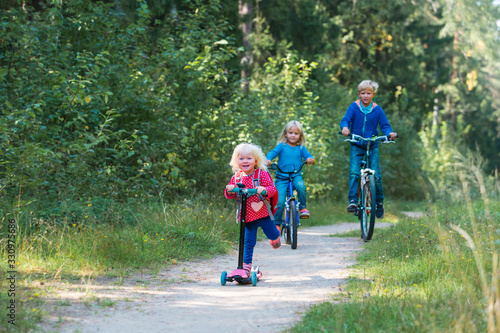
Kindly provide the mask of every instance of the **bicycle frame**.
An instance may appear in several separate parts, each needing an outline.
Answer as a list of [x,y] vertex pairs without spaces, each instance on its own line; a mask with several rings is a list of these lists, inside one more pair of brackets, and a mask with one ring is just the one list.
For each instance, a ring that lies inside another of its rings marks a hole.
[[283,220],[282,223],[282,227],[289,227],[290,221],[289,212],[290,214],[290,201],[294,201],[296,202],[297,210],[297,214],[298,216],[298,211],[300,211],[300,203],[294,196],[293,190],[294,191],[293,185],[293,181],[289,177],[288,184],[288,189],[287,194],[285,200],[286,224]]
[[374,170],[370,168],[370,157],[369,159],[370,151],[370,146],[372,142],[380,141],[382,143],[395,143],[395,141],[390,141],[387,136],[380,136],[369,138],[365,138],[355,134],[350,134],[351,138],[347,139],[343,140],[346,141],[357,143],[361,141],[366,141],[367,143],[366,153],[363,158],[361,168],[361,176],[371,174],[375,174]]
[[[285,234],[286,238],[286,243],[290,243],[292,249],[295,249],[297,245],[297,229],[300,224],[299,214],[300,210],[300,203],[295,197],[293,193],[294,189],[293,184],[293,175],[299,173],[307,162],[304,161],[298,170],[295,170],[291,172],[286,172],[280,169],[280,167],[274,162],[271,169],[280,171],[281,173],[288,174],[288,184],[286,198],[285,196],[284,209],[286,219],[282,220],[282,233],[286,230]],[[295,223],[291,222],[291,214],[295,214]],[[295,201],[295,205],[290,204]]]
[[[374,170],[370,168],[370,161],[369,154],[371,141],[368,141],[367,146],[366,154],[363,157],[363,158],[360,171],[360,188],[362,188],[366,183],[370,175],[371,175],[375,176],[375,172]],[[358,198],[358,201],[362,199]],[[347,141],[349,140],[344,140]],[[358,192],[359,194],[359,189]]]
[[278,165],[275,162],[271,165],[276,167],[276,169],[282,173],[288,174],[288,187],[287,194],[285,200],[285,205],[287,221],[285,226],[288,226],[289,222],[289,202],[293,200],[296,202],[297,206],[297,210],[300,211],[299,206],[300,208],[300,203],[294,196],[293,192],[294,190],[292,176],[295,174],[300,172],[305,164],[308,162],[304,161],[298,170],[294,170],[293,172],[286,172],[280,169]]

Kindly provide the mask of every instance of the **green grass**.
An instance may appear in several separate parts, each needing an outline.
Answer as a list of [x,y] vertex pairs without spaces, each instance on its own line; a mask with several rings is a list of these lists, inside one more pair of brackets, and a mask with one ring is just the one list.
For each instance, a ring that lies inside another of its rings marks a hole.
[[[236,239],[237,228],[234,228],[233,214],[230,207],[220,202],[216,203],[209,202],[199,203],[185,201],[180,203],[162,206],[156,202],[136,207],[135,216],[136,222],[127,224],[121,223],[107,224],[95,220],[84,223],[69,223],[60,225],[47,221],[40,221],[23,223],[21,215],[19,223],[25,227],[19,230],[17,239],[19,264],[18,269],[25,274],[44,273],[48,275],[56,273],[77,276],[92,274],[122,275],[131,268],[154,268],[167,265],[173,260],[187,260],[201,256],[208,256],[225,252]],[[83,217],[88,219],[90,214]]]
[[[335,224],[345,222],[358,223],[358,218],[351,213],[346,213],[347,203],[343,202],[332,202],[331,200],[319,199],[315,200],[309,200],[307,207],[311,214],[310,218],[306,220],[302,219],[301,223],[304,227]],[[422,203],[392,200],[385,200],[385,217],[381,220],[376,221],[395,223],[406,216],[401,211],[417,211],[421,210]]]
[[330,237],[334,237],[351,238],[359,238],[360,236],[360,230],[358,229],[354,230],[352,230],[347,232],[330,235]]
[[[49,296],[45,288],[52,280],[75,281],[84,279],[90,280],[98,276],[125,277],[136,271],[147,271],[153,274],[179,261],[203,257],[207,258],[217,254],[225,253],[238,242],[239,229],[235,222],[235,206],[233,201],[209,198],[200,196],[195,199],[183,200],[170,204],[163,204],[159,202],[130,202],[126,207],[122,205],[108,206],[107,211],[121,211],[114,218],[102,223],[103,211],[102,206],[89,200],[75,203],[71,209],[74,213],[58,218],[35,218],[27,210],[6,218],[15,219],[20,228],[16,232],[16,324],[15,328],[2,321],[1,327],[11,331],[24,332],[33,328],[43,315],[43,298]],[[0,266],[0,274],[5,277],[10,269],[7,265],[7,223],[5,217],[0,226],[2,255]],[[10,301],[5,291],[0,296],[0,303],[5,304]],[[7,290],[7,280],[1,279],[0,286],[1,290]],[[96,209],[94,205],[101,206]]]
[[309,200],[307,207],[311,214],[309,219],[301,219],[301,225],[305,227],[325,225],[329,225],[347,221],[352,220],[352,214],[347,213],[343,203],[337,202],[332,202],[331,200],[321,199],[317,199],[315,200]]
[[[343,293],[334,297],[331,302],[325,302],[312,307],[305,315],[302,321],[290,331],[295,332],[439,332],[493,332],[500,331],[500,309],[494,310],[493,304],[500,301],[499,282],[500,276],[498,254],[500,246],[500,201],[490,199],[490,217],[484,214],[484,205],[478,201],[468,210],[463,204],[446,202],[429,205],[423,217],[419,219],[402,217],[394,228],[378,229],[375,238],[367,244],[367,249],[358,258],[357,273],[351,277]],[[354,237],[359,237],[357,230]]]

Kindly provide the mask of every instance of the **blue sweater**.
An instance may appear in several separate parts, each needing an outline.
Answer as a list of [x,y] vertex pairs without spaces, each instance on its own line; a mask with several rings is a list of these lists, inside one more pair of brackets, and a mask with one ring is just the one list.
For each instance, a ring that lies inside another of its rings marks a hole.
[[[293,147],[286,143],[280,143],[272,150],[268,153],[266,157],[269,161],[279,156],[278,167],[279,165],[280,169],[286,172],[291,172],[300,168],[302,161],[313,157],[308,151],[306,147],[300,145]],[[283,179],[288,179],[288,174],[284,174],[278,171],[277,170],[276,177]],[[301,174],[301,172],[292,176],[295,177]]]
[[[380,106],[374,103],[373,106],[372,111],[366,114],[361,111],[360,104],[362,102],[358,101],[352,103],[348,108],[345,115],[340,122],[340,130],[345,127],[349,128],[351,133],[367,138],[378,135],[377,127],[380,126],[380,129],[384,135],[389,136],[390,133],[393,132],[390,124],[384,112]],[[378,146],[378,142],[371,143],[371,147],[375,147]],[[359,146],[366,147],[366,142],[361,142]]]

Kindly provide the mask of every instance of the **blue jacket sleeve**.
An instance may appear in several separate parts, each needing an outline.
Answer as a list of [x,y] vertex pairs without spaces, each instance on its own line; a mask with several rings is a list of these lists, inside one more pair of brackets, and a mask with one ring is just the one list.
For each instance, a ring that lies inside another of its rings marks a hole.
[[278,156],[281,151],[283,145],[284,144],[280,143],[272,150],[267,154],[266,158],[271,161]]
[[393,132],[392,128],[383,110],[381,109],[380,115],[379,118],[379,123],[380,129],[384,135],[389,136],[390,133]]
[[303,146],[301,150],[301,154],[303,159],[306,160],[308,158],[314,158],[313,155],[310,154],[305,146]]
[[348,108],[345,114],[340,123],[340,128],[341,130],[345,127],[349,128],[350,130],[353,116],[353,112],[354,110],[351,103],[351,105]]

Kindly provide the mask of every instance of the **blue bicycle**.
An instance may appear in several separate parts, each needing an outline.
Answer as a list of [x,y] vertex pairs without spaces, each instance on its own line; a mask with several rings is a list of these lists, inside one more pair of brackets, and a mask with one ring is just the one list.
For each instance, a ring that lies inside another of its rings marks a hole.
[[285,208],[283,212],[284,215],[282,221],[281,231],[281,235],[284,236],[286,244],[290,244],[292,249],[297,249],[297,230],[300,225],[299,221],[300,203],[294,196],[294,192],[293,183],[292,179],[294,175],[300,172],[305,164],[307,164],[307,161],[304,161],[298,170],[288,172],[281,170],[279,166],[275,163],[271,164],[270,170],[277,170],[284,174],[288,174],[288,189],[287,194],[285,200]]

